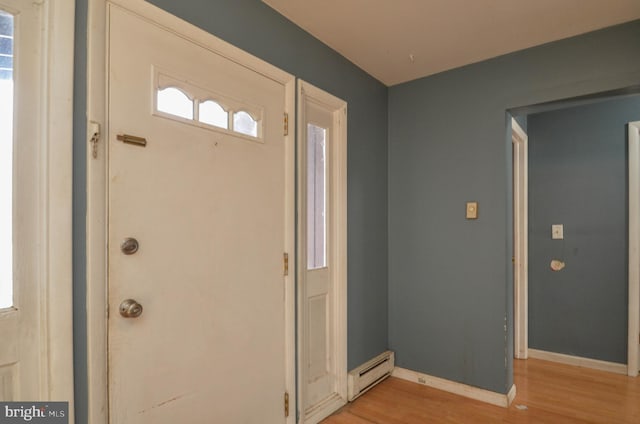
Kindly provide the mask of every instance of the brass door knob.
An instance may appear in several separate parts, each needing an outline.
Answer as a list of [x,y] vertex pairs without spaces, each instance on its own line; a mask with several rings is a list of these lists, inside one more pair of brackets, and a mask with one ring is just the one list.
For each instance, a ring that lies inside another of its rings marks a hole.
[[137,240],[134,238],[128,237],[123,240],[120,246],[122,252],[126,255],[131,255],[137,252],[139,248],[139,244]]
[[143,306],[136,301],[132,299],[127,299],[122,301],[119,308],[120,313],[122,317],[129,318],[136,318],[140,316],[143,311]]

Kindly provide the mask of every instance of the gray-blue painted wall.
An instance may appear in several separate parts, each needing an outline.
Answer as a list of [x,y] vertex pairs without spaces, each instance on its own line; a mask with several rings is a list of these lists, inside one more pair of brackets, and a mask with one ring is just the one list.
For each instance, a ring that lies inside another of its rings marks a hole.
[[[507,115],[508,109],[638,85],[640,77],[640,20],[631,23],[540,46],[392,87],[389,91],[389,342],[399,366],[506,394],[513,382],[512,335],[512,227],[511,146]],[[465,221],[465,201],[479,201],[479,220]]]
[[[348,365],[351,369],[387,349],[387,275],[387,233],[387,87],[382,84],[258,0],[151,0],[154,4],[264,60],[347,101],[348,105]],[[86,328],[85,298],[86,294],[85,263],[86,163],[85,120],[86,74],[86,19],[87,0],[77,0],[74,135],[74,319],[76,405],[77,423],[86,422],[87,407]]]
[[87,353],[86,274],[86,163],[86,97],[87,91],[86,82],[87,36],[87,0],[76,0],[75,14],[76,18],[75,27],[74,67],[73,130],[73,231],[73,315],[74,397],[75,419],[77,424],[88,423],[87,415],[88,411]]
[[[529,115],[528,120],[529,164],[529,346],[536,349],[627,364],[628,275],[627,222],[628,217],[627,174],[627,122],[640,120],[640,97],[636,96],[600,102],[594,104]],[[551,240],[551,224],[564,224],[564,240]],[[550,270],[551,259],[565,260],[566,268],[559,272]]]

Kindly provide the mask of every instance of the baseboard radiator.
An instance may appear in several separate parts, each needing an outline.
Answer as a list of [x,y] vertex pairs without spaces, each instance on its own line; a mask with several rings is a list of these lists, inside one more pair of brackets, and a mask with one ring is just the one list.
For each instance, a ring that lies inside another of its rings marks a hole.
[[394,368],[394,352],[390,351],[386,351],[355,369],[349,372],[348,377],[348,400],[352,401],[391,375]]

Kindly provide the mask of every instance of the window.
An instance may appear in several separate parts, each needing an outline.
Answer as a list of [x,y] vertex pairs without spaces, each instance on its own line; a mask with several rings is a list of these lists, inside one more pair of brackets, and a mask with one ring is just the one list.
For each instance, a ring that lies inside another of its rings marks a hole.
[[163,112],[187,119],[193,119],[193,102],[187,95],[177,88],[170,87],[157,91],[157,110]]
[[187,80],[169,76],[159,69],[155,69],[155,86],[154,93],[156,97],[155,110],[156,114],[166,118],[172,118],[177,117],[179,122],[199,127],[223,132],[232,135],[239,135],[262,142],[262,128],[263,108],[240,101],[198,86]]
[[13,90],[13,39],[14,17],[0,10],[0,309],[13,307],[13,157],[13,105],[14,101]]
[[326,177],[327,173],[326,166],[326,129],[310,123],[307,126],[307,269],[314,269],[327,267],[327,233],[326,210],[327,186]]
[[252,118],[250,114],[243,111],[234,113],[234,121],[233,130],[236,132],[254,137],[258,137],[258,122]]
[[199,107],[199,115],[198,120],[201,122],[225,129],[228,129],[229,122],[228,121],[228,112],[224,110],[222,106],[216,102],[211,100],[208,100],[201,103]]

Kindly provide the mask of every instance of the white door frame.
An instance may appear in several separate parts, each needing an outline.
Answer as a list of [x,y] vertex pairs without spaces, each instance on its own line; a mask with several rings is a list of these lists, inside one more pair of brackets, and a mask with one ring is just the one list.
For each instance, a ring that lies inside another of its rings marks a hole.
[[514,244],[514,356],[518,359],[528,359],[528,353],[528,136],[513,117],[511,121],[512,131],[513,157],[513,194]]
[[46,104],[43,108],[44,135],[46,139],[44,160],[42,164],[44,183],[42,194],[45,207],[41,210],[44,236],[43,243],[44,254],[40,265],[46,286],[44,290],[44,313],[47,318],[46,335],[41,335],[47,346],[47,365],[44,370],[48,376],[48,383],[43,390],[47,391],[46,398],[52,400],[69,400],[69,421],[74,423],[73,313],[73,277],[72,264],[73,240],[72,200],[73,172],[73,83],[75,8],[75,0],[49,0],[44,3],[45,17],[44,58],[43,63],[46,69],[44,80]]
[[[88,422],[95,424],[108,424],[108,354],[107,337],[108,313],[107,280],[108,166],[107,148],[105,141],[110,138],[106,132],[108,91],[108,12],[110,7],[122,7],[196,44],[280,83],[285,87],[285,111],[292,117],[295,112],[295,77],[184,21],[142,0],[89,0],[87,55],[87,132],[87,323],[88,387]],[[289,263],[289,276],[285,278],[285,319],[286,385],[292,406],[296,404],[295,381],[295,259]],[[291,130],[285,138],[285,228],[285,250],[295,257],[295,137]],[[295,424],[295,413],[289,413],[286,424]]]
[[[73,224],[72,220],[73,130],[73,84],[75,0],[46,0],[41,2],[32,2],[34,7],[42,7],[42,28],[27,28],[32,31],[40,32],[41,48],[40,67],[35,73],[41,81],[38,95],[40,106],[33,108],[35,124],[38,128],[39,137],[34,142],[34,155],[30,164],[39,170],[32,186],[27,188],[36,198],[35,218],[39,224],[35,231],[36,247],[29,265],[33,267],[37,280],[33,286],[37,288],[38,308],[42,323],[34,337],[39,337],[40,354],[39,373],[40,380],[39,391],[40,400],[69,401],[69,422],[73,422],[74,405],[73,350],[73,300],[72,242]],[[16,57],[18,66],[21,60]]]
[[[331,277],[331,289],[334,304],[332,320],[334,324],[333,332],[335,339],[330,355],[334,358],[334,372],[336,376],[338,396],[320,404],[310,416],[305,417],[300,407],[303,400],[301,393],[304,382],[303,361],[303,339],[304,325],[299,325],[297,334],[298,358],[298,406],[301,423],[317,423],[347,402],[347,119],[347,106],[346,102],[302,80],[298,80],[297,141],[301,143],[306,140],[305,105],[310,101],[333,111],[333,123],[334,133],[330,140],[329,159],[331,175],[329,188],[333,201],[329,206],[329,213],[333,221],[328,230],[328,239],[332,240],[333,248],[329,250],[328,262],[332,270]],[[300,254],[302,235],[298,230],[298,276],[297,280],[298,306],[298,320],[302,322],[306,294],[304,285],[307,257]],[[301,183],[298,188],[298,220],[305,219],[302,213],[302,205],[306,198],[302,194]],[[298,147],[298,176],[305,168],[306,158],[301,156],[305,149]]]
[[629,199],[629,221],[628,260],[629,264],[628,275],[629,284],[628,295],[628,358],[627,375],[634,377],[638,376],[639,363],[640,305],[640,180],[640,121],[628,123],[628,140],[629,170],[628,193]]

